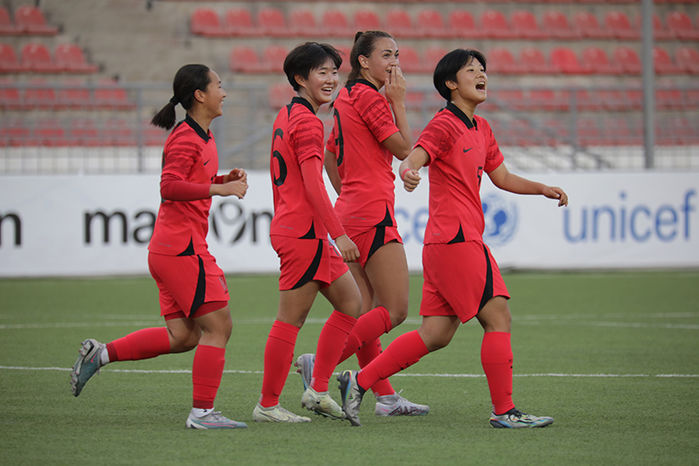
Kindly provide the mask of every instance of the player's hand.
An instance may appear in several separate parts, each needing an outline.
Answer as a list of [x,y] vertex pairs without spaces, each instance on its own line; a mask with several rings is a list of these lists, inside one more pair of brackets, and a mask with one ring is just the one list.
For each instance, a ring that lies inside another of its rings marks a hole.
[[559,199],[558,206],[568,206],[568,196],[561,188],[557,187],[546,186],[544,189],[542,194],[546,197],[552,199]]
[[235,196],[240,199],[243,199],[247,191],[248,187],[247,181],[241,180],[237,180],[221,184],[212,184],[210,190],[211,195],[230,196]]
[[334,240],[336,245],[342,256],[345,262],[354,262],[358,260],[360,256],[359,250],[354,242],[345,234],[338,237]]
[[385,84],[385,95],[391,104],[402,103],[405,99],[406,91],[407,87],[405,78],[399,65],[395,64],[390,67],[387,73],[387,78]]
[[235,168],[224,176],[224,183],[226,183],[239,180],[247,182],[247,174],[244,169]]
[[409,192],[411,192],[418,186],[421,179],[420,175],[418,170],[412,169],[404,170],[401,177],[404,184],[404,189]]

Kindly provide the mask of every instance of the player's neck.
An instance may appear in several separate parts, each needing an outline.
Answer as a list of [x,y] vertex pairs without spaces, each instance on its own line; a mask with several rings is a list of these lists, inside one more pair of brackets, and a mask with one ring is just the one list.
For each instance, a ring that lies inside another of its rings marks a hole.
[[370,75],[370,73],[366,72],[363,69],[360,73],[360,79],[363,79],[370,82],[372,84],[379,90],[383,87],[384,83],[385,82],[380,82]]
[[202,128],[205,133],[208,133],[211,122],[214,118],[210,116],[204,111],[193,108],[187,112],[190,117]]
[[452,103],[460,109],[469,119],[473,120],[473,115],[474,117],[476,107],[478,104],[474,102],[466,100],[457,96],[456,98],[452,99]]

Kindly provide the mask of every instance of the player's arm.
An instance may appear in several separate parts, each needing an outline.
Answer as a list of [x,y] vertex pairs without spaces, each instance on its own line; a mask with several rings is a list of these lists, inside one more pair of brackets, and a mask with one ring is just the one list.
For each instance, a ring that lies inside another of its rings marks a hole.
[[393,111],[395,119],[395,123],[399,131],[393,134],[383,141],[381,144],[400,160],[404,160],[410,154],[412,145],[412,138],[410,126],[408,122],[405,100],[406,92],[406,81],[399,66],[395,65],[389,70],[385,86],[385,93]]
[[421,179],[419,171],[423,166],[429,162],[429,156],[425,149],[420,146],[415,147],[404,161],[399,165],[399,173],[404,185],[404,189],[410,192],[414,190],[418,185]]
[[342,182],[339,173],[337,163],[337,159],[335,154],[326,149],[325,153],[324,164],[326,172],[328,176],[333,187],[338,195],[340,195],[342,187]]
[[561,188],[550,186],[524,178],[510,172],[503,162],[498,167],[491,171],[488,175],[495,186],[501,189],[517,194],[533,194],[542,195],[551,199],[558,199],[558,206],[566,206],[568,203],[568,196]]

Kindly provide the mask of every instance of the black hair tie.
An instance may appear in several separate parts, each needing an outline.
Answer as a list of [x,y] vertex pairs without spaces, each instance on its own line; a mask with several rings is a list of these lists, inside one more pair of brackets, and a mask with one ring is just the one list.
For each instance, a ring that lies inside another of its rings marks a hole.
[[179,101],[178,100],[174,95],[168,102],[174,106],[176,106],[177,105]]

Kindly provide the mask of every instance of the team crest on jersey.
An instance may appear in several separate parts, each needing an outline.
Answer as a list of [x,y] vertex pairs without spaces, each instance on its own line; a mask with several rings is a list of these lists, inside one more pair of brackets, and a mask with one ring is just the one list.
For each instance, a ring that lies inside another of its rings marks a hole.
[[484,215],[485,227],[483,236],[484,242],[491,246],[500,246],[506,244],[513,238],[518,226],[518,216],[517,207],[515,203],[508,200],[499,194],[495,193],[491,193],[482,197],[482,207]]

